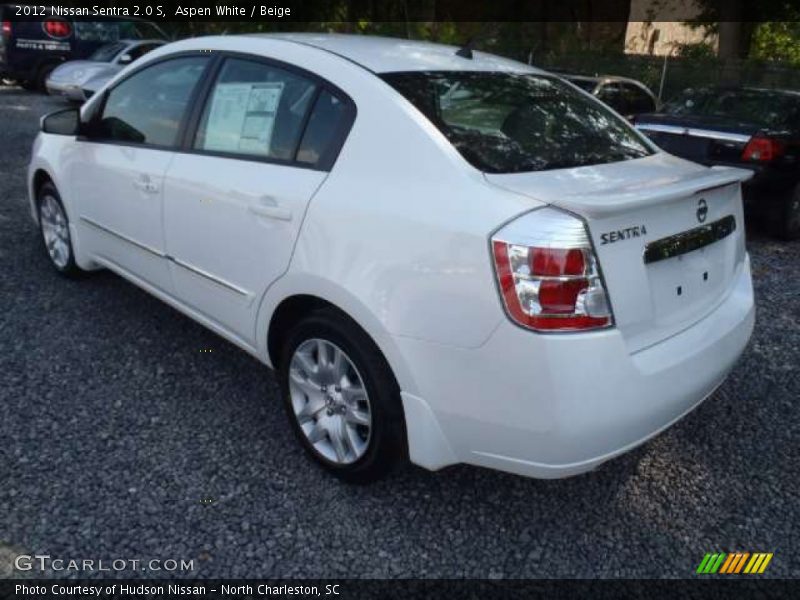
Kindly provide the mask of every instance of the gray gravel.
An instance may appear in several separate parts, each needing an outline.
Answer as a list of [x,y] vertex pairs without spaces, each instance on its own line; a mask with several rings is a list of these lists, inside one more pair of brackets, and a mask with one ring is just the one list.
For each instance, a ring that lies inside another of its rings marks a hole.
[[536,481],[463,465],[433,474],[409,465],[378,485],[351,488],[326,476],[306,459],[284,420],[273,375],[250,357],[118,277],[102,272],[78,282],[64,281],[49,267],[24,203],[24,174],[39,116],[63,103],[13,88],[0,88],[0,408],[0,557],[26,552],[65,558],[195,559],[194,577],[627,577],[690,576],[705,552],[739,550],[776,552],[768,576],[800,576],[799,493],[800,377],[800,245],[774,241],[753,230],[749,239],[759,306],[757,330],[750,348],[720,391],[686,419],[649,444],[586,475],[562,481]]

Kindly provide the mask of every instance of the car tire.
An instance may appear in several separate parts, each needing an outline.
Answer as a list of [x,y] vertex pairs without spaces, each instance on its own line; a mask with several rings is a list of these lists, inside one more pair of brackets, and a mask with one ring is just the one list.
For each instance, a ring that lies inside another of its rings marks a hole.
[[70,231],[68,218],[57,190],[52,183],[48,182],[41,186],[37,193],[37,211],[41,237],[46,254],[51,264],[61,275],[72,278],[76,277],[83,272],[76,264]]
[[283,344],[278,370],[278,376],[286,412],[293,430],[310,457],[332,474],[348,483],[367,483],[384,477],[399,460],[406,456],[406,435],[399,387],[385,359],[372,339],[353,321],[336,309],[321,309],[297,323],[288,333]]
[[800,239],[800,183],[783,199],[779,205],[775,215],[773,229],[778,236],[786,240],[795,240]]
[[23,80],[20,82],[20,86],[24,89],[28,91],[34,91],[37,89],[36,84],[36,82],[32,80]]

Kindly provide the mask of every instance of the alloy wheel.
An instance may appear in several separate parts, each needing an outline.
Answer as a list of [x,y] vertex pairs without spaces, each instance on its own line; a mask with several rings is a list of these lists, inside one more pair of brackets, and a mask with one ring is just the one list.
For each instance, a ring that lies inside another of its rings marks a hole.
[[47,194],[41,199],[40,210],[41,229],[47,251],[52,262],[60,269],[66,268],[69,263],[71,253],[70,246],[69,230],[66,217],[57,199],[51,195]]
[[340,465],[352,464],[360,459],[366,452],[370,442],[372,427],[372,416],[369,399],[363,380],[353,362],[343,350],[328,340],[314,338],[306,340],[297,347],[291,359],[289,370],[289,390],[294,415],[304,435],[315,451],[328,461]]

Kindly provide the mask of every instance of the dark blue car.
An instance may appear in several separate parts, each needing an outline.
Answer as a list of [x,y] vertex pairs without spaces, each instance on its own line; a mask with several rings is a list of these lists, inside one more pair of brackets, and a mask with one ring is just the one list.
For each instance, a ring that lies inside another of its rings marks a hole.
[[104,18],[100,20],[86,20],[54,15],[50,6],[34,6],[2,4],[0,8],[0,76],[6,79],[13,79],[28,89],[44,90],[47,77],[54,68],[65,61],[86,58],[102,45],[121,39],[141,39],[166,38],[164,32],[153,23],[142,20]]
[[743,186],[745,207],[749,214],[766,220],[775,233],[786,239],[800,239],[800,91],[738,87],[706,87],[686,90],[656,113],[637,115],[635,125],[665,151],[708,166],[718,165],[745,168],[753,171],[754,177]]

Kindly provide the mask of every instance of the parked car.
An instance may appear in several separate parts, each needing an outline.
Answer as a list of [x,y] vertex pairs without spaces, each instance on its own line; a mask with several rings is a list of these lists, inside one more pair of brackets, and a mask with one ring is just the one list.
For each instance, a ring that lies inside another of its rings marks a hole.
[[0,4],[0,77],[6,80],[15,80],[28,89],[46,90],[46,80],[51,71],[63,62],[87,58],[101,46],[123,39],[166,39],[164,32],[152,22],[131,18],[123,20],[112,18],[92,21],[56,15],[50,5],[30,5]]
[[435,44],[362,36],[284,34],[210,37],[185,40],[159,48],[129,67],[83,105],[48,115],[35,142],[28,174],[30,209],[53,267],[64,276],[104,267],[116,272],[275,368],[291,427],[310,456],[339,477],[360,482],[376,478],[402,456],[430,470],[464,462],[536,477],[561,477],[586,471],[656,435],[707,398],[724,379],[748,342],[754,323],[753,292],[742,224],[740,182],[750,172],[732,168],[709,169],[662,152],[606,106],[546,72],[515,61]]
[[656,111],[658,107],[658,101],[655,96],[646,85],[636,80],[617,76],[592,77],[577,75],[561,74],[565,79],[584,90],[592,94],[624,116],[631,118],[641,113],[650,113]]
[[97,76],[92,77],[82,84],[82,88],[84,99],[88,99],[104,86],[109,82],[113,75],[109,75],[102,73]]
[[662,112],[637,116],[636,126],[667,152],[707,165],[734,166],[751,170],[755,175],[744,187],[745,204],[749,213],[766,219],[774,232],[787,239],[800,239],[800,91],[738,87],[705,87],[686,90],[664,106]]
[[121,40],[100,47],[85,60],[74,60],[63,63],[57,67],[51,72],[46,81],[47,92],[53,95],[61,95],[75,101],[83,101],[88,97],[84,92],[87,82],[94,80],[89,95],[102,84],[109,80],[125,66],[131,63],[148,52],[166,43],[162,40]]

